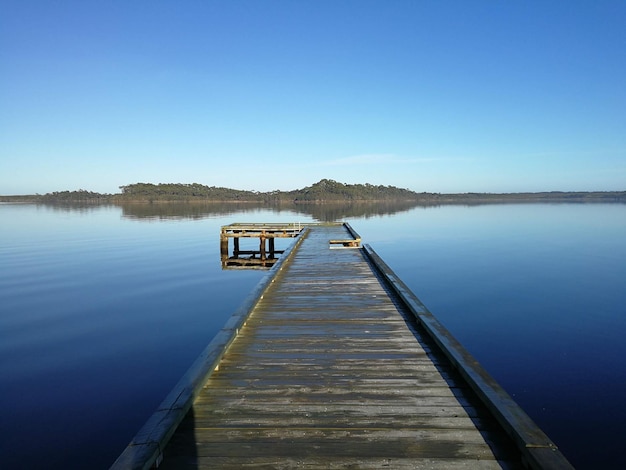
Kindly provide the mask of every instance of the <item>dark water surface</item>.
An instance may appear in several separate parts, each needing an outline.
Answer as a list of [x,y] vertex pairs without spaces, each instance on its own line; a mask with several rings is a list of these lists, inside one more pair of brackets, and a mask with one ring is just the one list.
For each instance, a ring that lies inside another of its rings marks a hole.
[[626,340],[626,204],[531,204],[400,208],[346,208],[273,210],[235,207],[212,209],[193,207],[64,207],[0,204],[0,396],[0,456],[2,468],[108,468],[143,423],[264,274],[259,271],[222,271],[219,256],[219,226],[233,222],[302,222],[340,218],[347,220],[547,433],[577,468],[616,468],[622,464],[621,446],[626,436]]

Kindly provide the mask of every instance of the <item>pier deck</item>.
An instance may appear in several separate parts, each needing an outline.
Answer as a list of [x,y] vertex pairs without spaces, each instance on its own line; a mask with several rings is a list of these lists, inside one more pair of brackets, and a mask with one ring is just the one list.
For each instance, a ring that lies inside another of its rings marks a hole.
[[141,468],[155,460],[164,469],[199,468],[525,468],[572,468],[552,443],[434,319],[370,248],[335,248],[337,240],[355,239],[354,231],[342,225],[321,225],[305,230],[295,247],[287,252],[248,307],[234,317],[120,457],[113,468]]

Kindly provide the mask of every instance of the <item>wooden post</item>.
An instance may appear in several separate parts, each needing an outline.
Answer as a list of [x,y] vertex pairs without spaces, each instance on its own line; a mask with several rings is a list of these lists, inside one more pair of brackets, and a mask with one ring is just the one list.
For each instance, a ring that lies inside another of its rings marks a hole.
[[228,237],[226,237],[222,232],[222,236],[220,238],[220,252],[221,256],[228,256]]
[[265,239],[265,238],[262,234],[259,238],[260,242],[260,258],[261,260],[265,260],[266,258]]

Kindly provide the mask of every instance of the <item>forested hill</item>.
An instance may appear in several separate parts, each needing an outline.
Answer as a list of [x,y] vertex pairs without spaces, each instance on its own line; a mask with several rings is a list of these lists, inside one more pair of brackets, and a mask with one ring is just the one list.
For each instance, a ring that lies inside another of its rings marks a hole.
[[120,187],[122,193],[115,198],[123,200],[193,200],[269,202],[316,202],[339,201],[377,201],[400,200],[416,200],[420,198],[419,194],[412,191],[391,186],[376,186],[369,184],[344,184],[328,179],[324,179],[306,188],[289,191],[281,191],[261,192],[237,190],[221,187],[211,187],[198,184],[153,184],[139,183]]
[[0,196],[0,202],[83,203],[170,202],[251,202],[263,204],[292,203],[301,203],[399,201],[413,202],[426,205],[439,204],[468,204],[512,202],[626,202],[626,191],[600,192],[552,192],[496,194],[492,193],[464,193],[460,194],[420,193],[391,186],[364,184],[346,184],[328,179],[323,179],[313,185],[292,191],[282,191],[258,192],[203,185],[198,183],[189,184],[171,183],[164,184],[138,183],[120,186],[121,194],[102,194],[84,190],[55,192],[42,195],[20,196]]
[[223,187],[207,186],[196,183],[190,184],[164,184],[137,183],[119,187],[122,193],[114,197],[122,201],[135,200],[145,200],[156,201],[165,200],[170,201],[193,200],[226,201],[263,201],[262,193],[225,188]]
[[323,201],[346,200],[370,200],[375,201],[398,200],[417,200],[421,196],[425,196],[412,191],[391,186],[373,185],[368,183],[364,184],[345,184],[327,179],[323,179],[317,183],[302,189],[281,193],[279,192],[281,199],[285,199],[295,201]]

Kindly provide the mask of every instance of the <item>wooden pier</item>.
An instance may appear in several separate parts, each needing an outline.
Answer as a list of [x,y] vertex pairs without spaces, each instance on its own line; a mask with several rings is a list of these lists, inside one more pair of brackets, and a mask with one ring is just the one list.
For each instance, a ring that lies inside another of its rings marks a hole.
[[360,247],[360,237],[346,224],[307,226],[218,334],[113,465],[114,469],[141,468],[188,469],[203,468],[446,468],[530,468],[563,469],[573,468],[552,442],[449,333],[368,245]]
[[[222,269],[269,269],[278,261],[277,255],[283,254],[284,250],[275,250],[275,238],[295,238],[300,234],[303,228],[302,224],[267,224],[251,223],[245,224],[237,223],[221,227],[220,237],[220,249]],[[240,250],[240,242],[241,238],[259,238],[259,250]],[[229,239],[233,239],[233,254],[229,254]]]

